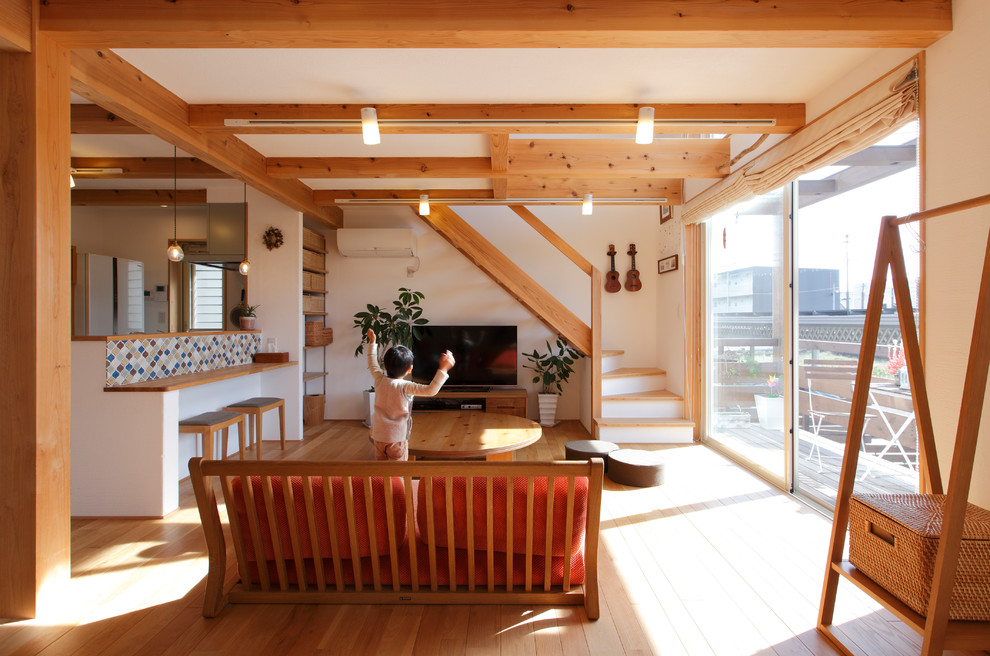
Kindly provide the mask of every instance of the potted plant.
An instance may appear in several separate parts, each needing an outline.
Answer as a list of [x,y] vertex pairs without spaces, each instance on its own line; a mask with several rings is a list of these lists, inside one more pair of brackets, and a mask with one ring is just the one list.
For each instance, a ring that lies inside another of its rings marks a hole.
[[238,319],[241,330],[256,330],[256,311],[259,305],[250,305],[243,303],[238,306],[239,310],[239,317]]
[[767,378],[768,391],[767,395],[754,395],[757,411],[758,420],[761,427],[770,430],[783,430],[783,398],[776,389],[781,378],[772,374]]
[[[392,301],[393,311],[389,312],[375,305],[367,304],[367,310],[355,313],[354,318],[354,326],[360,330],[361,340],[355,351],[355,357],[363,353],[365,346],[368,342],[366,333],[369,328],[374,332],[378,346],[379,366],[383,366],[383,357],[386,350],[392,345],[402,345],[411,348],[414,340],[421,337],[422,329],[429,321],[422,316],[423,310],[420,304],[425,297],[423,293],[405,288],[399,288],[397,299]],[[367,412],[366,425],[370,425],[374,404],[374,388],[365,391]]]
[[531,363],[523,366],[536,372],[532,382],[541,384],[541,390],[538,394],[540,413],[540,424],[546,426],[553,426],[557,424],[556,415],[557,404],[561,393],[563,384],[567,382],[573,371],[572,366],[575,360],[584,356],[570,345],[562,338],[558,337],[556,341],[556,353],[547,341],[547,353],[541,354],[536,350],[524,355]]

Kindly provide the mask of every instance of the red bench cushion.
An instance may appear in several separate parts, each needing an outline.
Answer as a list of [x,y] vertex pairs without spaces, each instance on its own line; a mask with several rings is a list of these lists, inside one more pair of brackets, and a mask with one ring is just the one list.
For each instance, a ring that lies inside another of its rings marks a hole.
[[[350,480],[354,503],[353,509],[358,555],[364,558],[372,554],[365,494],[364,479],[355,477]],[[341,558],[352,558],[352,552],[344,493],[344,478],[333,476],[330,480],[333,497],[333,523],[337,532]],[[375,541],[378,555],[387,554],[389,549],[388,526],[385,503],[385,485],[383,477],[372,477],[371,485],[373,499],[372,516],[374,521]],[[320,554],[326,558],[331,555],[329,522],[322,478],[312,477],[313,513]],[[294,506],[294,515],[300,538],[300,549],[304,559],[313,559],[310,526],[307,516],[302,478],[295,476],[289,478]],[[271,504],[277,526],[283,556],[287,561],[293,557],[286,503],[281,478],[272,476]],[[275,558],[275,553],[261,477],[250,477],[251,485],[265,558],[270,562]],[[254,543],[251,537],[244,491],[240,477],[232,480],[234,502],[247,560],[252,563],[257,560]],[[402,544],[406,538],[406,511],[404,490],[401,479],[390,478],[393,501],[393,523],[397,544]]]
[[[418,537],[424,544],[428,543],[427,495],[432,494],[434,509],[434,536],[437,546],[447,547],[447,504],[445,479],[435,477],[429,487],[423,479],[418,488],[416,510]],[[552,478],[554,499],[553,507],[551,556],[565,556],[567,547],[565,537],[568,478]],[[527,508],[527,478],[513,477],[512,552],[519,554],[526,554]],[[537,477],[534,481],[534,497],[532,523],[532,554],[545,555],[546,538],[548,481],[546,477]],[[583,553],[588,501],[588,478],[579,477],[575,479],[574,506],[570,544],[572,554]],[[495,478],[493,482],[493,550],[500,552],[507,552],[507,517],[506,478]],[[466,478],[456,476],[452,481],[453,499],[454,546],[459,549],[468,549],[467,531]],[[487,503],[486,480],[475,477],[472,501],[473,506],[474,548],[481,551],[487,549],[487,520],[485,511]]]

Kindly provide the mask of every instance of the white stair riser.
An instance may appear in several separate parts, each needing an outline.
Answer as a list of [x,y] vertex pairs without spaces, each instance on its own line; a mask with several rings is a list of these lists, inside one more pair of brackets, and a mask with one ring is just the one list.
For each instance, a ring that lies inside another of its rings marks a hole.
[[602,357],[602,372],[605,373],[621,368],[623,365],[623,357],[620,353],[619,355],[608,356]]
[[622,426],[600,426],[598,439],[613,442],[618,444],[635,443],[647,443],[680,444],[693,442],[693,428],[689,426],[630,427]]
[[665,388],[666,380],[666,375],[648,375],[644,376],[632,376],[613,378],[603,378],[602,385],[602,394],[605,396],[627,393],[661,390]]
[[640,417],[684,418],[684,404],[682,400],[676,399],[670,400],[633,400],[613,401],[603,400],[602,409],[602,416],[609,417],[627,417],[631,418]]

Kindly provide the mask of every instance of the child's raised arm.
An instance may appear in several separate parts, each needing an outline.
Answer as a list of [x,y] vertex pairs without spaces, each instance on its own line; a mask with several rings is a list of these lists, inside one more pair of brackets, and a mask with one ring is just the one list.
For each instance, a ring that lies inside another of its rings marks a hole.
[[374,332],[370,327],[367,331],[367,336],[368,342],[373,345],[376,341],[376,337]]
[[445,372],[449,371],[455,364],[455,360],[451,352],[447,349],[440,357],[440,361],[438,367],[439,370]]

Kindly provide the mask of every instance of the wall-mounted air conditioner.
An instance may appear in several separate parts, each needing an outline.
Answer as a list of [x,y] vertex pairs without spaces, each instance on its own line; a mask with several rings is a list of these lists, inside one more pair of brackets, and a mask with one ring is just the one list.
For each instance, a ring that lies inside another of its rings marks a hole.
[[396,257],[405,258],[416,257],[416,240],[412,229],[338,229],[336,232],[338,249],[342,255],[350,257]]

